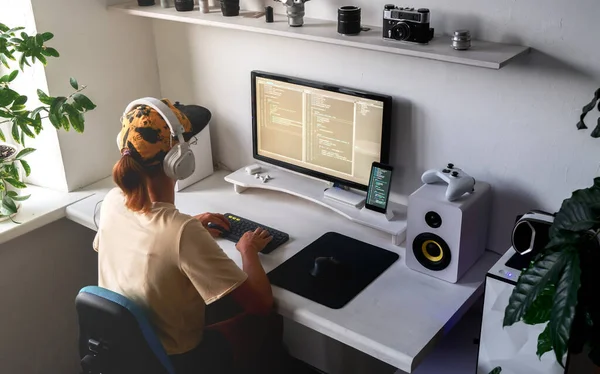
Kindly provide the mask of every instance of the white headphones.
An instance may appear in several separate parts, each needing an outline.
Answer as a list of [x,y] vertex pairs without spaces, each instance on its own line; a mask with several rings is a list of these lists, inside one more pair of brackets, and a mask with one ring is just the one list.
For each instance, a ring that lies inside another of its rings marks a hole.
[[[137,106],[141,105],[145,105],[150,107],[157,111],[162,117],[170,128],[172,136],[178,138],[178,142],[166,155],[163,162],[163,167],[166,175],[175,180],[182,180],[191,176],[195,170],[195,158],[193,153],[188,144],[184,140],[183,136],[184,130],[183,126],[170,108],[160,100],[150,97],[146,97],[132,102],[128,105],[123,115],[124,119],[129,112]],[[120,133],[117,137],[117,144],[120,148]]]

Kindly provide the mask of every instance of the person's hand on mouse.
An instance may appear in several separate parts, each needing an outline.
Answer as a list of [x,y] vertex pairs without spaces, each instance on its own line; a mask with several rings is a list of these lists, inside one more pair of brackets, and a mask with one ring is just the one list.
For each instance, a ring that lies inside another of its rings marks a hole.
[[267,244],[273,239],[269,232],[261,228],[258,228],[254,231],[249,231],[245,233],[241,238],[236,245],[236,247],[241,254],[250,253],[257,253],[264,249]]
[[193,217],[198,219],[214,238],[218,237],[222,234],[221,231],[215,228],[211,228],[207,225],[210,223],[217,225],[228,231],[230,228],[230,223],[224,215],[215,213],[204,213]]

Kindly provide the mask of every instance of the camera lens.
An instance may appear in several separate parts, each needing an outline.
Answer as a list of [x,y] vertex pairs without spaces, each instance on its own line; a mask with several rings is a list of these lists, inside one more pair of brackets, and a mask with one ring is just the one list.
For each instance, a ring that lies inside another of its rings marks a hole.
[[394,26],[393,31],[394,39],[402,41],[408,40],[409,39],[411,34],[411,30],[409,26],[405,23],[404,22],[400,22]]
[[355,35],[360,33],[361,29],[361,8],[354,6],[343,6],[338,9],[338,33],[345,35]]
[[437,213],[433,211],[429,211],[431,212],[427,212],[425,216],[425,220],[428,225],[433,228],[439,228],[442,224],[442,220],[441,216]]
[[239,0],[221,0],[220,3],[221,7],[222,15],[226,17],[237,16],[239,15],[240,5]]

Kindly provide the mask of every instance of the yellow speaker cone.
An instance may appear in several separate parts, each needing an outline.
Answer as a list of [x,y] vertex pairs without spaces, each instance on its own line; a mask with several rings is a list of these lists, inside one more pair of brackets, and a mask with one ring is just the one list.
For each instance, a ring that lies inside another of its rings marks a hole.
[[[444,256],[442,247],[440,244],[433,240],[427,240],[422,244],[421,248],[422,252],[426,259],[432,262],[439,262]],[[439,254],[436,255],[432,255],[427,248],[429,244],[433,244],[439,250]]]

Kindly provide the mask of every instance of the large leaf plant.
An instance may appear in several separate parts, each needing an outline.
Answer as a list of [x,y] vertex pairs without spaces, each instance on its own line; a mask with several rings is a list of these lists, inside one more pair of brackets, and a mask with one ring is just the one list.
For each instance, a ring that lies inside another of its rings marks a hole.
[[[29,196],[20,196],[15,189],[26,188],[24,178],[30,174],[31,169],[25,158],[36,150],[25,146],[26,138],[34,138],[39,135],[47,118],[56,129],[63,129],[67,131],[72,128],[77,132],[83,132],[85,123],[85,113],[97,107],[88,97],[81,93],[86,87],[79,85],[76,79],[70,78],[70,84],[74,91],[67,96],[52,97],[38,88],[37,95],[41,105],[31,108],[27,106],[29,98],[15,90],[11,86],[20,73],[38,61],[46,66],[48,59],[59,57],[59,51],[45,44],[55,36],[51,33],[47,32],[30,35],[22,31],[23,27],[12,28],[0,23],[0,63],[7,71],[5,75],[0,74],[0,125],[7,124],[12,138],[21,148],[15,156],[0,158],[0,217],[12,217],[17,211],[18,201],[26,200]],[[0,140],[6,141],[5,135],[0,127]]]
[[[566,353],[579,354],[586,348],[590,359],[596,366],[600,366],[600,247],[598,237],[600,230],[600,177],[594,179],[593,185],[587,188],[574,191],[571,197],[563,201],[550,230],[550,241],[544,249],[521,274],[509,300],[504,317],[504,326],[509,326],[521,320],[527,324],[546,324],[545,328],[538,338],[537,355],[540,357],[547,352],[554,351],[557,360],[564,368]],[[595,108],[597,103],[600,111],[600,89],[597,89],[592,101],[584,107],[577,129],[587,128],[584,122],[586,114]],[[591,137],[600,137],[600,118],[598,124],[591,133]]]

